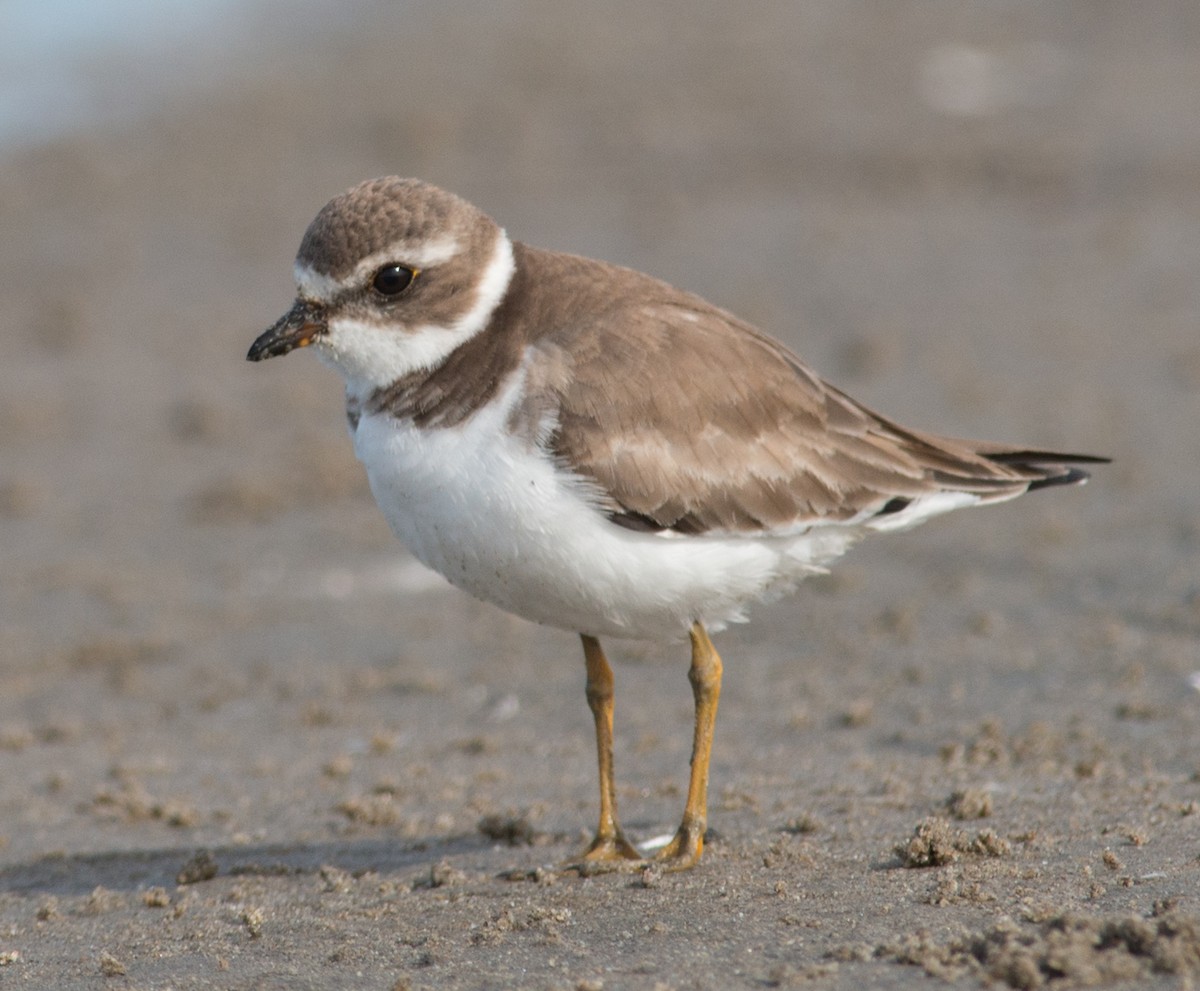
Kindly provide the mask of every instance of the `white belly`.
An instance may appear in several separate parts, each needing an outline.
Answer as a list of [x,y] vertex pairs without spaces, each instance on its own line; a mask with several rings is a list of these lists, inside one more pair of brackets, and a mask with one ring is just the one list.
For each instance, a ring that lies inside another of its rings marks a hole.
[[545,453],[504,430],[505,420],[520,377],[504,393],[463,423],[451,428],[419,429],[386,415],[362,416],[355,434],[356,453],[366,466],[373,494],[393,530],[419,560],[471,594],[533,621],[589,634],[656,639],[684,634],[696,619],[714,629],[744,618],[744,609],[751,601],[778,596],[843,553],[861,532],[857,527],[820,526],[806,533],[775,537],[685,536],[634,532],[610,522],[590,504],[586,484],[555,467]]

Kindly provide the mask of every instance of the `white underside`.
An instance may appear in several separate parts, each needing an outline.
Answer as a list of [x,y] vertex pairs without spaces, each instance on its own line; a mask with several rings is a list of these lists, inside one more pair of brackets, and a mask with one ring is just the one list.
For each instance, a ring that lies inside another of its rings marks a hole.
[[355,433],[356,452],[367,468],[372,491],[393,530],[419,560],[468,593],[536,622],[595,635],[656,639],[681,635],[698,619],[713,629],[744,618],[747,605],[785,593],[808,575],[820,572],[873,526],[828,524],[777,536],[666,536],[632,531],[611,523],[593,507],[586,483],[555,466],[544,452],[507,432],[504,422],[523,382],[518,374],[498,398],[456,428],[419,429],[386,415],[363,416]]

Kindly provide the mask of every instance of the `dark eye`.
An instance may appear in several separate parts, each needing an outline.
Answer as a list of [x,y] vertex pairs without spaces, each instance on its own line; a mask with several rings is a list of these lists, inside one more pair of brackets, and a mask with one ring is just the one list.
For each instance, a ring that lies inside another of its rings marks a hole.
[[374,290],[384,296],[395,296],[403,292],[412,282],[416,274],[415,270],[399,264],[389,264],[381,268],[374,277],[372,284]]

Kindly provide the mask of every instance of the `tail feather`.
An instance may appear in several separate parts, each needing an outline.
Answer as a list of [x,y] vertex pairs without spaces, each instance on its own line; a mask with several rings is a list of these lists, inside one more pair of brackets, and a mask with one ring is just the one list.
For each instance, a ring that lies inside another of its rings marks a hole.
[[1059,473],[1035,480],[1029,483],[1026,491],[1033,491],[1038,489],[1060,485],[1084,484],[1090,477],[1089,472],[1075,468],[1071,468]]
[[1110,458],[1072,453],[1063,453],[1034,450],[1009,450],[991,451],[981,450],[980,453],[992,461],[1032,475],[1026,491],[1061,485],[1083,484],[1091,476],[1085,469],[1070,466],[1084,464],[1089,465],[1110,463]]

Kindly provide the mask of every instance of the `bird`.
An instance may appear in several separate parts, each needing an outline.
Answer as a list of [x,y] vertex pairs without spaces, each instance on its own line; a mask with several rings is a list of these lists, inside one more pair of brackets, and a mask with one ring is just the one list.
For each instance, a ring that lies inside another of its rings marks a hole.
[[[571,864],[588,870],[687,869],[699,862],[705,844],[709,767],[724,665],[709,634],[745,618],[750,604],[780,597],[830,565],[865,535],[904,530],[957,508],[1003,502],[1035,489],[1082,483],[1101,457],[950,438],[900,426],[827,383],[782,343],[701,297],[629,268],[525,245],[470,202],[419,179],[391,176],[364,181],[329,201],[305,230],[293,268],[298,293],[291,308],[253,342],[246,358],[256,362],[307,347],[344,378],[348,428],[375,500],[396,536],[419,561],[465,592],[526,619],[575,632],[581,639],[599,771],[599,821],[593,840]],[[694,718],[689,784],[679,828],[651,859],[627,837],[618,815],[613,759],[614,676],[600,638],[675,640],[689,639]]]

